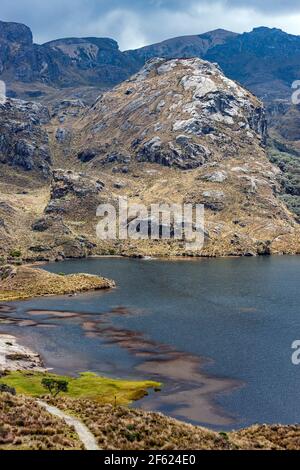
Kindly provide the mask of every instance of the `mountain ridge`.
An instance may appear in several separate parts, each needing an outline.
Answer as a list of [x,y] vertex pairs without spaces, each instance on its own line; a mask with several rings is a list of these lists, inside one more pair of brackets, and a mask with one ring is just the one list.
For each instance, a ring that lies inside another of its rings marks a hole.
[[24,24],[0,22],[0,77],[7,81],[8,89],[18,97],[25,98],[16,91],[15,82],[29,85],[35,83],[46,86],[69,88],[88,86],[103,88],[109,88],[123,81],[139,70],[147,60],[156,57],[169,58],[186,58],[197,57],[218,63],[228,77],[237,81],[268,103],[281,99],[289,100],[291,95],[291,84],[300,77],[300,36],[288,34],[277,28],[259,27],[241,34],[219,29],[196,35],[179,36],[134,50],[121,51],[116,40],[109,38],[86,37],[82,38],[70,37],[57,39],[41,44],[34,44],[31,30]]

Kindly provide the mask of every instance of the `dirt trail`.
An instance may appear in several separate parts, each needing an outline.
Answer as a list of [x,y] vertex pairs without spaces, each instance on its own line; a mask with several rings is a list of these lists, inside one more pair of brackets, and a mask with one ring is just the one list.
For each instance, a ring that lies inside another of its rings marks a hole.
[[86,450],[91,451],[101,450],[100,449],[97,444],[96,439],[86,426],[78,419],[65,413],[59,409],[53,406],[51,406],[41,400],[37,400],[38,404],[47,410],[51,414],[64,420],[69,426],[73,426],[75,429]]

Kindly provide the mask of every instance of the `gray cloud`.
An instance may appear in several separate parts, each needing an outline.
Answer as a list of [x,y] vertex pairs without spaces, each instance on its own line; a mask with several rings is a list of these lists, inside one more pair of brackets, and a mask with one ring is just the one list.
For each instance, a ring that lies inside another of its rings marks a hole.
[[276,13],[281,12],[290,13],[296,11],[300,11],[300,7],[299,0],[254,0],[250,1],[246,0],[227,0],[226,3],[229,7],[249,7],[249,6],[255,10],[266,12]]
[[213,29],[222,28],[240,32],[250,30],[255,26],[265,26],[280,27],[294,33],[298,34],[298,25],[300,21],[300,4],[299,0],[176,0],[109,0],[52,0],[46,3],[39,0],[1,0],[0,17],[6,21],[15,21],[24,23],[30,26],[37,42],[43,42],[60,37],[75,36],[107,36],[112,37],[119,41],[121,49],[132,48],[159,41],[171,37],[187,34],[198,34]]

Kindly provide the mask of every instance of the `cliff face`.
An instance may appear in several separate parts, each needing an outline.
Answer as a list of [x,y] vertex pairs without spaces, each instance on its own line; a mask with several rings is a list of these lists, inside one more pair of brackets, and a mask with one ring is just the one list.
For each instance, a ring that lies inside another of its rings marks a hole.
[[[9,99],[4,104],[0,104],[0,162],[11,167],[15,167],[27,171],[32,170],[44,178],[48,178],[50,174],[51,157],[50,152],[48,136],[43,126],[51,119],[47,108],[39,104]],[[1,164],[0,173],[5,172],[4,168]]]
[[[40,97],[47,89],[46,86],[70,87],[95,85],[109,87],[125,79],[137,69],[133,64],[133,60],[120,52],[117,44],[114,40],[102,38],[69,38],[57,40],[41,45],[33,44],[32,34],[29,28],[21,24],[0,22],[0,78],[5,80],[11,93],[23,94],[19,91],[27,88],[29,92],[33,84],[39,84],[36,97]],[[16,86],[18,82],[20,90]]]

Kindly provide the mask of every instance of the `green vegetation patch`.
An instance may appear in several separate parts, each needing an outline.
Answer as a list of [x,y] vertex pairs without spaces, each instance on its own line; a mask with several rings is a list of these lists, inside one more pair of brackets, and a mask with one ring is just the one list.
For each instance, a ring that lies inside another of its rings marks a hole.
[[55,380],[68,382],[68,391],[61,394],[63,396],[74,398],[90,399],[105,404],[112,404],[125,405],[142,398],[148,394],[148,389],[152,388],[157,389],[162,385],[152,381],[132,381],[126,380],[105,378],[89,372],[82,373],[79,377],[75,378],[47,373],[22,371],[10,372],[5,376],[0,378],[0,382],[14,388],[18,394],[29,395],[27,396],[40,397],[45,396],[47,393],[42,383],[43,379],[49,378]]
[[286,204],[290,211],[294,212],[300,221],[300,156],[292,153],[288,153],[288,149],[283,149],[284,151],[280,151],[272,146],[268,151],[270,161],[279,167],[282,172],[280,179],[283,193],[281,196],[282,201]]

